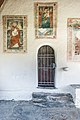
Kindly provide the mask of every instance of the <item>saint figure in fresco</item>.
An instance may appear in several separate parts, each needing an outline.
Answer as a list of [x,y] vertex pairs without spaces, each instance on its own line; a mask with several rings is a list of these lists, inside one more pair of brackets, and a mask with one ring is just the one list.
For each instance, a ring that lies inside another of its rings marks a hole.
[[20,31],[18,27],[17,28],[17,24],[18,23],[14,22],[11,24],[10,37],[10,44],[9,48],[11,48],[15,45],[18,44],[18,47],[20,47]]
[[42,28],[50,28],[50,20],[49,9],[46,7],[45,6],[42,16]]
[[40,5],[39,10],[39,28],[53,28],[53,8],[51,7],[41,7]]

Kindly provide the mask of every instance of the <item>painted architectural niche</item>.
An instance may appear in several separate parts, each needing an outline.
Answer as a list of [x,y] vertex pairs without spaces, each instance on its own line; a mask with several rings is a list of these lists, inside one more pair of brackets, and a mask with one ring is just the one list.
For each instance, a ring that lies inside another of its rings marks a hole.
[[80,18],[68,18],[68,60],[73,61],[80,61]]
[[36,3],[34,4],[35,8],[35,37],[38,38],[56,38],[56,34],[57,22],[57,2],[52,2],[54,3]]
[[4,39],[3,44],[3,48],[4,52],[10,53],[11,52],[15,53],[20,52],[18,53],[26,52],[27,48],[27,16],[19,15],[21,16],[17,15],[13,15],[15,16],[10,15],[6,15],[4,16],[3,17],[3,41]]

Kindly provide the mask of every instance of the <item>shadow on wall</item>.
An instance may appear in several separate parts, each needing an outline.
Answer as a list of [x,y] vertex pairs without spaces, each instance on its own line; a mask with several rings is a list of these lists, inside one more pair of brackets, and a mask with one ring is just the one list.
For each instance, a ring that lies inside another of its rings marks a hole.
[[5,0],[0,0],[0,7],[1,7],[4,1]]

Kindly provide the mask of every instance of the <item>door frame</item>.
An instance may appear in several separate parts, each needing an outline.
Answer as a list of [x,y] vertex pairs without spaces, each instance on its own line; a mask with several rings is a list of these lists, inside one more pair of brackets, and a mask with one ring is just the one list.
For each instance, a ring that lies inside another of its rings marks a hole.
[[[39,88],[38,83],[38,52],[40,48],[41,47],[47,45],[51,47],[54,51],[55,57],[55,63],[57,63],[56,58],[57,58],[56,55],[57,57],[56,52],[55,45],[53,48],[53,45],[49,43],[45,43],[47,44],[41,44],[37,47],[36,54],[36,88]],[[55,74],[54,83],[54,87],[56,87],[56,68],[55,70]]]

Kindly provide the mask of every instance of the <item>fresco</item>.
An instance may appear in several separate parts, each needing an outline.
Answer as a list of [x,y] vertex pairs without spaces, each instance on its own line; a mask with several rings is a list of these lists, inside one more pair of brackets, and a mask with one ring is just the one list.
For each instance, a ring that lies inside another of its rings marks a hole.
[[35,8],[35,37],[38,38],[56,38],[56,34],[57,22],[57,3],[55,2],[51,3],[36,3],[34,4]]
[[80,61],[80,18],[68,18],[68,60],[75,61]]
[[27,17],[25,16],[19,16],[15,15],[17,16],[3,16],[3,27],[4,39],[3,44],[4,52],[26,52],[27,46]]

